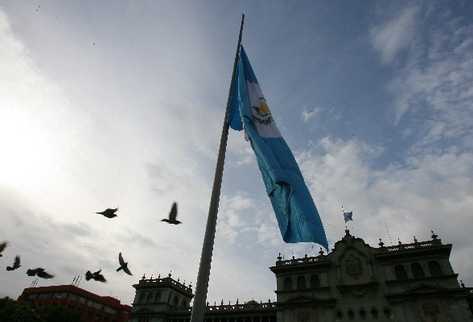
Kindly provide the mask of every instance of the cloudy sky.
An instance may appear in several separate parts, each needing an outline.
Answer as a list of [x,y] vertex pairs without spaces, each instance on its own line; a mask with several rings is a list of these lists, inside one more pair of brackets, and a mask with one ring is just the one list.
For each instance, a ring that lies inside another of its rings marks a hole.
[[[473,233],[473,122],[473,1],[372,1],[356,2],[336,1],[261,2],[183,1],[0,1],[0,240],[11,241],[1,261],[3,267],[20,253],[24,269],[43,265],[57,277],[40,285],[70,283],[75,275],[102,267],[109,282],[101,285],[83,281],[81,287],[131,303],[134,295],[133,284],[144,274],[169,273],[195,285],[220,131],[227,96],[241,12],[246,12],[244,45],[280,130],[296,156],[320,212],[331,247],[343,234],[344,226],[340,206],[354,211],[353,233],[375,246],[380,236],[387,243],[428,239],[433,228],[445,242],[453,243],[452,264],[466,284],[473,284]],[[317,244],[285,245],[282,241],[252,152],[240,132],[231,132],[229,140],[208,301],[263,300],[274,299],[275,279],[267,267],[273,264],[279,251],[287,257],[317,253]],[[8,273],[0,269],[0,296],[16,297],[31,283],[22,270]],[[173,228],[159,221],[167,215],[173,201],[178,201],[182,225]],[[135,275],[130,277],[115,273],[118,251],[122,251]],[[111,221],[93,213],[108,207],[120,207],[119,216]]]

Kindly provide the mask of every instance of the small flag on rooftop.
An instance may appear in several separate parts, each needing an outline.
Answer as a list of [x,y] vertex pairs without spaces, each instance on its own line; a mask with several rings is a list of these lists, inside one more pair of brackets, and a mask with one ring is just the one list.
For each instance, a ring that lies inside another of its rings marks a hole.
[[353,221],[352,214],[353,216],[353,212],[352,211],[348,212],[345,212],[344,210],[343,214],[345,223],[347,223],[349,221]]

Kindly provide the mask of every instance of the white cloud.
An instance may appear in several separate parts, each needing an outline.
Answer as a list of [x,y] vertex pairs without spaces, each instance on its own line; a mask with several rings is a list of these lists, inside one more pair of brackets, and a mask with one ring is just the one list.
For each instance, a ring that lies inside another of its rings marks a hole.
[[397,16],[387,21],[380,25],[376,26],[371,29],[371,39],[373,47],[381,53],[381,61],[386,64],[391,63],[400,52],[408,47],[413,39],[414,39],[416,26],[416,19],[419,8],[416,6],[411,6],[406,8]]
[[306,123],[312,120],[320,114],[321,110],[320,108],[314,108],[311,110],[305,108],[302,113],[302,120]]
[[239,233],[242,233],[251,229],[255,228],[256,218],[254,200],[240,193],[238,193],[230,197],[223,196],[221,202],[221,213],[219,217],[218,228],[217,233],[221,235],[226,242],[234,243]]
[[440,17],[434,16],[430,18],[440,22],[426,31],[426,40],[418,39],[408,57],[407,62],[389,85],[389,89],[395,98],[395,120],[397,124],[407,112],[412,112],[411,116],[419,121],[415,125],[417,133],[422,133],[422,138],[417,143],[415,148],[426,148],[442,141],[455,139],[453,144],[471,148],[473,146],[468,138],[473,134],[473,111],[471,107],[473,103],[473,51],[473,25],[462,24],[459,20],[451,18],[447,13]]
[[227,162],[227,166],[231,166],[236,165],[237,167],[250,165],[252,164],[256,164],[256,159],[253,151],[249,142],[245,139],[245,135],[243,131],[238,132],[236,131],[230,131],[229,136],[228,146],[227,148],[228,154],[232,157],[236,159],[236,163],[231,163]]

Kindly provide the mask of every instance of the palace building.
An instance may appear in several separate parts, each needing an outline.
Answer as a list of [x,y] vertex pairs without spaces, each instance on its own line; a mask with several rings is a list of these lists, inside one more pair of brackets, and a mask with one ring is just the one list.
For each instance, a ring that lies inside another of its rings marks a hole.
[[[452,245],[442,243],[436,234],[432,233],[432,240],[419,242],[415,238],[413,243],[387,246],[380,240],[378,247],[372,247],[359,238],[353,236],[346,230],[345,236],[335,244],[334,249],[326,255],[321,251],[318,256],[297,258],[285,260],[280,256],[270,270],[275,274],[277,301],[264,303],[253,301],[231,304],[207,305],[205,317],[205,322],[322,322],[365,321],[431,322],[447,321],[452,322],[473,322],[473,290],[458,282],[458,276],[454,271],[449,261]],[[131,317],[132,322],[186,322],[190,320],[192,289],[169,276],[162,278],[141,279],[134,287],[136,291]]]

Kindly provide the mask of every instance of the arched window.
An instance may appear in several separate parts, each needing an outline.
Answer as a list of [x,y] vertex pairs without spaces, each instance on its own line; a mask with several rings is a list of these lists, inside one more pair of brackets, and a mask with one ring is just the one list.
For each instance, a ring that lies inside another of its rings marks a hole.
[[147,292],[144,292],[140,294],[139,303],[144,303],[147,297]]
[[403,265],[396,265],[395,268],[395,275],[397,280],[407,280],[408,278],[407,272],[406,271]]
[[433,276],[441,276],[442,274],[442,270],[440,264],[436,261],[429,261],[428,265],[429,267],[430,275]]
[[371,314],[374,319],[378,319],[379,313],[377,309],[376,308],[372,308],[371,310]]
[[388,308],[384,308],[383,313],[384,311],[384,316],[389,319],[393,318],[393,315],[390,309]]
[[354,320],[355,315],[353,311],[354,310],[349,309],[351,310],[348,310],[347,315],[349,319],[350,320]]
[[359,315],[362,320],[366,320],[367,315],[365,309],[363,308],[361,308],[359,312]]
[[300,289],[305,289],[306,287],[306,281],[304,276],[298,276],[297,281],[297,288]]
[[284,280],[284,290],[292,290],[292,279],[290,277],[286,277]]
[[412,263],[411,268],[413,276],[417,279],[424,278],[425,276],[424,272],[420,264],[418,263]]
[[312,288],[316,288],[320,287],[320,280],[318,275],[312,275],[310,279],[310,287]]

